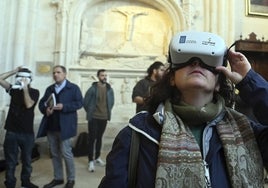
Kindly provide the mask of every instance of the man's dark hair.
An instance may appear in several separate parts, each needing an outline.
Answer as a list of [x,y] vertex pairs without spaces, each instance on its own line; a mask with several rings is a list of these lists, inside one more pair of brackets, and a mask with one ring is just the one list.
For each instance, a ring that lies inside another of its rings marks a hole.
[[164,64],[163,63],[159,61],[156,61],[148,67],[147,72],[147,77],[151,77],[152,73],[153,75],[153,71],[154,69],[158,69],[162,66],[164,66]]
[[56,65],[52,68],[54,69],[57,68],[61,68],[64,73],[67,73],[67,71],[65,67],[61,65]]
[[101,72],[106,72],[106,70],[104,69],[99,69],[97,72],[97,78],[99,76]]

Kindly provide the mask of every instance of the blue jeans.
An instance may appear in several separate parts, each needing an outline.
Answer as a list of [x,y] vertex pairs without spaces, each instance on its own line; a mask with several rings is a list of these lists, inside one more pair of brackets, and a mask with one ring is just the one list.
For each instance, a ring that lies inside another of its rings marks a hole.
[[15,188],[16,182],[15,172],[17,163],[18,163],[18,160],[19,148],[21,152],[21,161],[22,165],[21,176],[21,180],[22,182],[26,182],[30,181],[31,171],[32,173],[31,159],[32,151],[34,144],[34,134],[32,133],[17,133],[9,131],[7,131],[5,136],[4,145],[4,151],[6,163],[6,170],[5,179],[6,177],[5,183],[6,187],[11,188]]
[[67,180],[75,180],[75,172],[74,157],[73,157],[71,141],[70,139],[62,140],[61,140],[60,136],[60,132],[52,132],[48,131],[47,136],[51,153],[54,175],[54,179],[59,180],[63,180],[63,164],[62,157],[64,158],[66,170],[67,178]]

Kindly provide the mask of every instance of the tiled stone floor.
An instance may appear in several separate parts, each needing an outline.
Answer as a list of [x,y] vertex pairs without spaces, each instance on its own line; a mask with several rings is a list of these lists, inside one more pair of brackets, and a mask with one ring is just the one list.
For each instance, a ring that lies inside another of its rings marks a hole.
[[[101,179],[104,175],[105,167],[95,166],[96,170],[94,173],[90,172],[87,170],[87,166],[88,162],[87,157],[76,157],[75,160],[76,174],[76,178],[75,187],[78,188],[97,188]],[[42,188],[43,186],[51,181],[53,177],[52,166],[51,160],[48,154],[42,154],[40,158],[32,163],[33,169],[31,181],[35,184]],[[16,169],[17,184],[16,188],[20,188],[20,177],[21,165],[18,165]],[[5,173],[1,171],[0,176],[0,188],[6,187],[4,185],[4,181]],[[57,188],[63,188],[65,184],[57,186],[55,187]],[[105,159],[105,155],[104,152],[102,158]]]

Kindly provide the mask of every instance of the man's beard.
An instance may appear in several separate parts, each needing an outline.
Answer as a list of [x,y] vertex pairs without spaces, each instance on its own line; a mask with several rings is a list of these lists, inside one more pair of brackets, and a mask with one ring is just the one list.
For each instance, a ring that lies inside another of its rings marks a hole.
[[107,81],[107,79],[102,79],[104,80],[100,80],[102,84],[105,84]]
[[156,81],[157,81],[161,80],[162,76],[161,77],[158,73],[155,77]]

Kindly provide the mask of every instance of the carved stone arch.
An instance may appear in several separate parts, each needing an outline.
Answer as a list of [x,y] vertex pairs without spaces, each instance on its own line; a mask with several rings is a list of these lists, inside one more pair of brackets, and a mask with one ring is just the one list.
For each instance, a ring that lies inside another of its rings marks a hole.
[[[78,63],[81,53],[79,50],[79,45],[81,30],[81,22],[83,15],[88,8],[104,3],[108,2],[105,0],[99,1],[101,0],[90,0],[86,1],[84,0],[80,0],[75,3],[73,3],[72,7],[69,12],[66,32],[66,55],[65,59],[67,64],[71,66]],[[186,26],[185,21],[181,7],[173,0],[153,0],[149,1],[143,0],[138,0],[134,2],[153,7],[159,10],[165,14],[169,19],[172,24],[171,35],[177,32],[177,31],[184,30]],[[113,1],[119,3],[120,5],[120,1]],[[131,0],[127,3],[132,3]],[[121,2],[126,2],[125,0]]]

